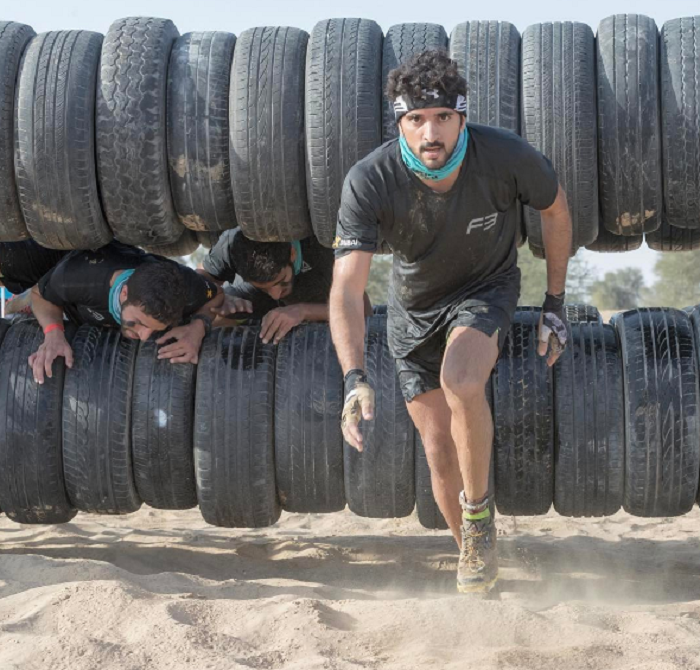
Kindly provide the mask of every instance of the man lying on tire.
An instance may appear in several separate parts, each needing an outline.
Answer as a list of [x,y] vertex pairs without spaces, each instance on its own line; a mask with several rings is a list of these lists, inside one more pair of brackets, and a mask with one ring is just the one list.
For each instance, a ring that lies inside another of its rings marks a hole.
[[97,250],[71,252],[43,277],[32,290],[32,309],[45,334],[45,341],[29,359],[36,381],[43,384],[45,374],[51,378],[52,363],[59,356],[65,357],[67,366],[72,367],[72,351],[64,335],[63,314],[77,325],[87,324],[119,328],[124,337],[145,341],[155,334],[173,328],[156,340],[157,345],[173,339],[175,341],[159,348],[158,359],[168,359],[173,363],[197,363],[202,341],[211,328],[210,310],[220,307],[224,296],[214,282],[171,260],[116,242]]
[[260,335],[265,343],[272,341],[276,344],[294,327],[305,321],[328,321],[328,301],[332,280],[334,251],[321,246],[314,236],[293,242],[256,242],[247,237],[237,228],[223,233],[203,263],[203,272],[217,283],[229,282],[232,286],[225,288],[225,303],[217,313],[224,318],[235,313],[252,313],[263,316]]
[[48,249],[40,245],[33,240],[0,243],[0,287],[4,286],[14,297],[6,306],[6,314],[14,314],[30,307],[29,292],[33,286],[65,256],[67,252],[63,251]]
[[408,409],[424,443],[431,470],[436,500],[461,550],[457,578],[461,592],[487,592],[497,581],[496,531],[489,507],[488,479],[494,427],[484,390],[510,325],[520,292],[520,274],[517,267],[516,235],[519,201],[542,211],[543,233],[547,259],[547,288],[539,334],[541,356],[550,348],[549,365],[555,362],[566,343],[564,291],[572,228],[566,200],[550,162],[521,138],[505,130],[466,123],[466,84],[455,63],[440,51],[426,51],[389,73],[386,92],[392,101],[401,137],[386,143],[350,169],[343,188],[335,246],[337,250],[330,304],[332,336],[345,374],[346,395],[342,430],[348,442],[359,450],[363,449],[359,421],[373,418],[374,395],[363,370],[364,327],[362,297],[377,241],[384,238],[394,252],[393,281],[388,304],[388,340]]

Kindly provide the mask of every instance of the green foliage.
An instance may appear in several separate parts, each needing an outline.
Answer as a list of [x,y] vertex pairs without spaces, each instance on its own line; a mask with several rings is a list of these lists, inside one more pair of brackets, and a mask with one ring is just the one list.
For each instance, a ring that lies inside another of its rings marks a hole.
[[373,305],[387,304],[388,298],[388,290],[392,271],[393,259],[393,255],[381,255],[375,254],[373,258],[366,290]]
[[657,280],[650,292],[651,303],[655,305],[680,308],[700,303],[700,256],[697,252],[689,251],[674,253],[665,253],[660,256],[654,267],[657,276]]
[[521,273],[521,293],[519,301],[519,305],[533,306],[540,306],[544,300],[544,296],[547,286],[547,279],[546,262],[533,256],[529,249],[525,246],[518,250],[518,263]]
[[625,310],[639,307],[644,304],[645,284],[642,272],[637,268],[630,267],[606,273],[603,279],[592,282],[590,287],[591,303],[601,310]]

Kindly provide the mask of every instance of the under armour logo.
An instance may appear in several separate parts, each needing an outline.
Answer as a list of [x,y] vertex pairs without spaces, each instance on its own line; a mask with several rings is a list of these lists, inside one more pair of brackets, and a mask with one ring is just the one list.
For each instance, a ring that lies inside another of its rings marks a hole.
[[430,96],[434,98],[435,99],[439,99],[440,95],[440,93],[435,89],[431,90],[422,90],[422,97],[424,98],[428,96]]
[[469,222],[466,233],[468,235],[474,230],[481,229],[485,231],[494,227],[497,221],[498,216],[498,212],[497,212],[490,215],[473,219]]

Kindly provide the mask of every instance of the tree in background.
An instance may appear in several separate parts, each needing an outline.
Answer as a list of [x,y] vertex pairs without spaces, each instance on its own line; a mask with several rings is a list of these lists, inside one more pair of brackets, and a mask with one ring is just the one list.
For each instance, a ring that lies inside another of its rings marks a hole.
[[378,305],[387,304],[388,298],[388,291],[393,262],[393,255],[381,255],[375,254],[373,257],[366,290],[373,305]]
[[606,273],[603,279],[592,282],[590,288],[591,302],[600,310],[623,310],[636,308],[642,305],[645,292],[645,284],[642,272],[637,268],[630,267]]
[[518,263],[521,273],[521,294],[518,304],[522,306],[541,306],[547,286],[546,261],[535,258],[527,247],[522,247],[518,252]]
[[651,304],[668,307],[682,308],[700,303],[700,256],[695,252],[664,253],[656,262],[654,269],[658,279],[650,290],[651,298]]

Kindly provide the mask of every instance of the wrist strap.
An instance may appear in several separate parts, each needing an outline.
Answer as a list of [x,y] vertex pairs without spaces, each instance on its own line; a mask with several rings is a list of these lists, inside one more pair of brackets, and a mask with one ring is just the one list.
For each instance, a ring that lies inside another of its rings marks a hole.
[[190,323],[195,320],[201,320],[205,327],[205,337],[209,335],[211,331],[212,325],[212,319],[208,315],[200,314],[195,314],[190,317]]
[[346,374],[344,378],[344,384],[346,389],[350,390],[354,387],[356,383],[361,382],[367,382],[367,378],[364,370],[360,369],[350,369]]
[[44,331],[44,335],[47,335],[53,331],[58,330],[62,331],[60,332],[65,332],[65,329],[62,323],[53,323],[44,328],[43,333]]
[[560,293],[562,294],[554,295],[545,292],[545,298],[543,306],[543,311],[558,311],[562,309],[564,305],[565,297],[565,292]]

